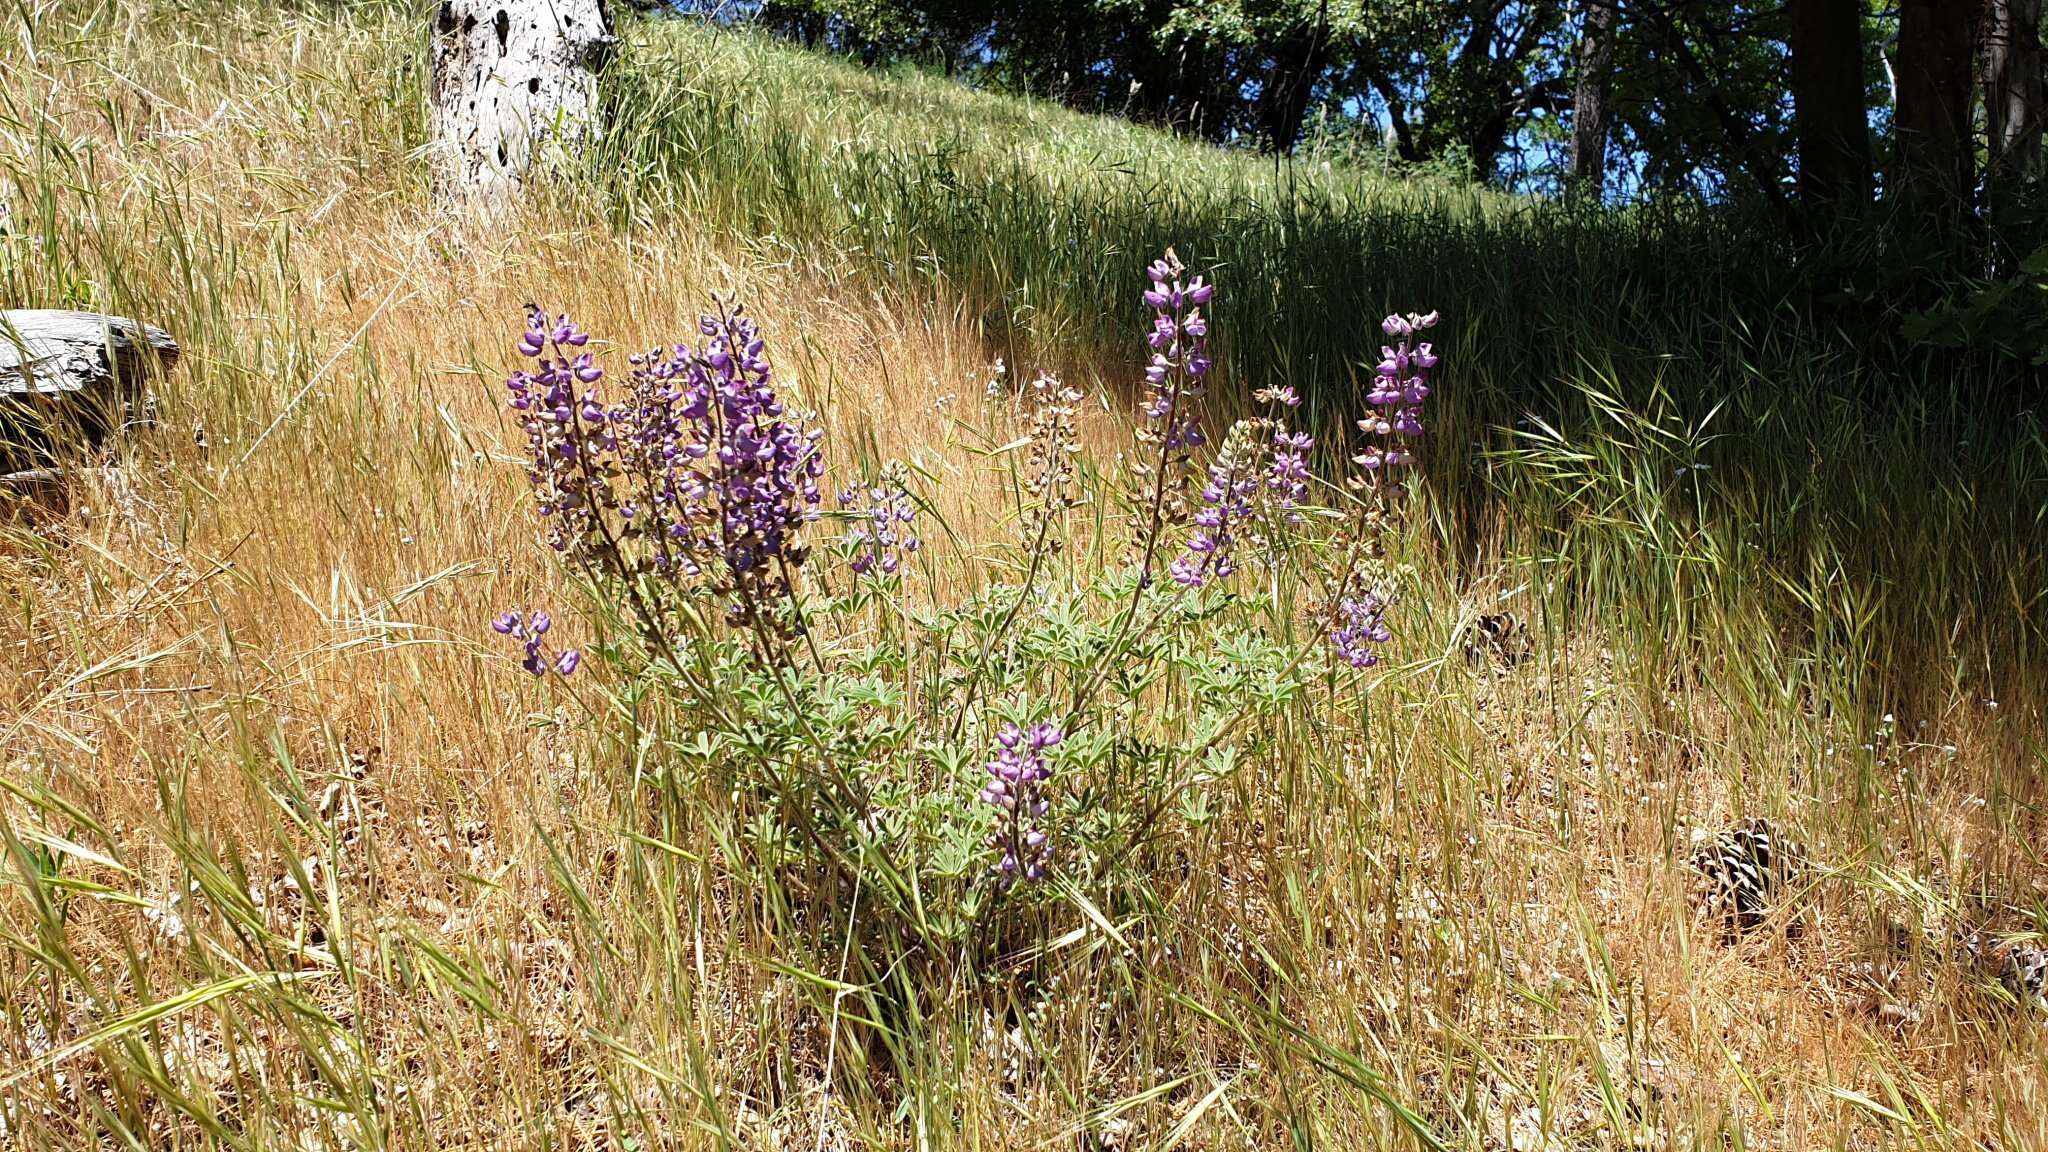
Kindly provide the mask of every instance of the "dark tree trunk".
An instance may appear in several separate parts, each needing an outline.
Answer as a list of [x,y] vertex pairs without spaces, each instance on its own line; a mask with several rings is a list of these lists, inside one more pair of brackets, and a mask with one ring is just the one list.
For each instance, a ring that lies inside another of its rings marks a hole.
[[1397,155],[1404,161],[1414,163],[1425,158],[1408,117],[1408,108],[1405,97],[1386,74],[1375,70],[1368,75],[1370,82],[1387,106],[1390,125],[1394,136]]
[[1810,210],[1844,211],[1857,209],[1870,199],[1871,161],[1865,102],[1861,0],[1790,0],[1790,66],[1801,197]]
[[1494,111],[1474,126],[1466,144],[1474,172],[1481,181],[1492,181],[1502,156],[1508,152],[1509,134],[1513,127],[1513,119],[1520,109],[1513,96],[1500,98]]
[[1598,200],[1603,194],[1609,126],[1608,102],[1618,0],[1585,0],[1581,36],[1577,56],[1577,74],[1572,104],[1571,191]]
[[1925,209],[1938,208],[1953,219],[1965,210],[1975,182],[1975,159],[1970,132],[1974,36],[1978,6],[1965,0],[1900,0],[1895,121],[1897,156],[1894,181],[1899,195]]
[[[1541,107],[1560,115],[1568,104],[1562,78],[1530,83],[1527,62],[1543,41],[1541,31],[1555,25],[1562,0],[1526,0],[1512,5],[1496,0],[1482,7],[1463,47],[1458,69],[1482,112],[1461,120],[1460,128],[1477,177],[1492,180],[1502,156],[1509,154],[1514,130],[1532,108]],[[1514,20],[1507,28],[1501,22],[1512,13]]]
[[1323,1],[1313,24],[1303,26],[1286,38],[1274,52],[1273,71],[1261,94],[1258,107],[1261,132],[1266,147],[1274,154],[1290,154],[1298,140],[1314,91],[1327,63],[1329,45],[1327,0]]
[[2044,95],[2042,85],[2041,0],[1987,0],[1984,53],[1985,66],[1984,87],[1990,182],[1994,197],[2003,201],[2038,179],[2042,166]]

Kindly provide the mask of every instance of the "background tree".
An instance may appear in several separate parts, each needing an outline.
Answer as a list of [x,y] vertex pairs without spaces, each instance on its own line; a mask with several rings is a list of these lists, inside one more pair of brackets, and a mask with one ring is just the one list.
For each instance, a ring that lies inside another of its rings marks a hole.
[[1988,0],[1984,28],[1984,102],[1987,143],[1987,179],[1995,218],[2003,216],[2034,197],[2042,166],[2044,102],[2040,0]]
[[1272,152],[1292,151],[1309,111],[1319,99],[1339,98],[1331,68],[1334,59],[1357,44],[1364,33],[1365,13],[1358,0],[1285,0],[1279,3],[1235,0],[1207,3],[1182,2],[1175,3],[1156,33],[1156,39],[1202,61],[1213,72],[1234,81],[1234,87],[1211,87],[1209,124],[1223,136],[1237,134]]
[[1799,168],[1799,193],[1811,210],[1835,210],[1860,206],[1869,200],[1872,179],[1863,51],[1863,14],[1860,0],[1789,0],[1789,67]]
[[[1230,145],[1290,153],[1313,120],[1320,140],[1339,133],[1353,149],[1384,149],[1392,162],[1463,165],[1479,180],[1524,190],[1578,188],[1592,194],[1758,204],[1789,226],[1796,205],[1808,216],[1864,215],[1881,157],[1887,199],[1959,223],[1983,205],[2017,223],[2043,168],[2042,0],[1331,0],[768,0],[759,18],[788,35],[871,62],[917,60],[978,82],[1050,97],[1083,109],[1130,116]],[[1971,131],[1980,114],[1984,128],[1982,161]],[[1950,229],[1949,246],[1967,246],[1968,229]]]
[[1539,113],[1552,116],[1568,111],[1572,100],[1569,63],[1577,46],[1567,34],[1565,5],[1559,0],[1512,3],[1507,0],[1453,0],[1447,3],[1421,6],[1393,3],[1367,14],[1366,32],[1353,47],[1352,74],[1341,90],[1376,95],[1388,120],[1399,156],[1411,162],[1440,160],[1456,154],[1467,159],[1473,173],[1483,180],[1503,177],[1502,164],[1518,134]]
[[1618,0],[1585,0],[1582,9],[1571,123],[1571,183],[1574,191],[1598,200],[1604,192],[1606,155],[1609,137],[1608,106]]
[[1917,210],[1937,209],[1951,218],[1965,209],[1975,182],[1975,152],[1970,134],[1972,77],[1978,7],[1960,0],[1900,0],[1897,45],[1893,67],[1896,77],[1894,169],[1892,176],[1894,191]]

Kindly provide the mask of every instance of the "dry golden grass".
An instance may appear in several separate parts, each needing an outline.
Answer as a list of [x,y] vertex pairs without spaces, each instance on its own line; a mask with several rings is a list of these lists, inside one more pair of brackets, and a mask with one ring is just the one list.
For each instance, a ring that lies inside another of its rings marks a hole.
[[[800,259],[774,264],[675,220],[610,229],[575,192],[549,195],[493,227],[441,215],[422,192],[405,97],[415,30],[404,18],[134,7],[84,20],[37,12],[0,53],[9,88],[0,157],[18,230],[3,242],[5,306],[99,306],[171,327],[187,351],[122,469],[80,478],[64,514],[16,521],[0,551],[0,779],[7,887],[0,897],[0,1147],[476,1147],[851,1147],[1282,1146],[1290,1114],[1327,1147],[1412,1146],[1384,1112],[1256,1025],[1198,1019],[1142,995],[1143,1015],[1104,1016],[1113,966],[1094,948],[1045,964],[1036,1049],[1020,1053],[1001,1022],[933,1026],[930,1085],[848,1073],[841,1029],[814,991],[764,965],[768,932],[697,842],[655,847],[617,786],[631,758],[587,686],[536,685],[482,626],[503,608],[571,602],[535,535],[496,383],[523,303],[536,300],[631,348],[660,341],[717,291],[748,300],[805,400],[830,416],[839,458],[915,457],[943,478],[937,509],[965,541],[941,582],[972,586],[1009,536],[1005,466],[980,454],[1016,427],[981,399],[990,356],[946,297],[881,298]],[[1710,675],[1663,684],[1590,617],[1514,675],[1472,674],[1457,655],[1454,625],[1491,598],[1424,578],[1409,601],[1400,669],[1378,689],[1398,721],[1377,736],[1326,730],[1299,752],[1328,789],[1242,798],[1261,818],[1217,833],[1140,960],[1186,987],[1260,981],[1275,1010],[1384,1075],[1389,1089],[1454,1147],[2048,1147],[2048,1056],[2041,1015],[2000,1003],[1943,945],[1957,893],[1982,886],[2020,912],[2048,901],[2034,701],[1957,698],[1865,756],[1863,722],[1748,709]],[[1688,833],[1761,811],[1801,830],[1822,863],[1803,930],[1725,944],[1689,910]],[[1106,460],[1121,436],[1116,418],[1095,410],[1088,437]],[[1882,995],[1856,976],[1861,962],[1903,969]]]

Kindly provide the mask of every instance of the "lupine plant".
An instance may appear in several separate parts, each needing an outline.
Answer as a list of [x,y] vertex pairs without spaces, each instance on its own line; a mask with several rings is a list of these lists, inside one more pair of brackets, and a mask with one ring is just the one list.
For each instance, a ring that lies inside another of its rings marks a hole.
[[1383,347],[1367,400],[1372,409],[1356,423],[1366,442],[1349,461],[1355,468],[1346,481],[1356,497],[1348,535],[1340,550],[1340,573],[1326,611],[1330,641],[1338,660],[1355,669],[1371,668],[1379,662],[1379,648],[1393,638],[1385,619],[1388,595],[1379,544],[1389,501],[1395,489],[1390,475],[1414,461],[1413,442],[1422,435],[1421,406],[1430,394],[1429,373],[1439,363],[1431,343],[1414,339],[1438,323],[1437,312],[1389,316],[1381,322],[1382,332],[1396,343]]
[[997,737],[998,755],[986,765],[992,779],[980,792],[981,799],[1001,810],[1004,815],[991,835],[991,844],[1000,855],[995,867],[1006,881],[1020,876],[1028,881],[1041,879],[1050,860],[1049,834],[1040,825],[1049,809],[1045,785],[1052,775],[1045,753],[1064,739],[1060,730],[1051,723],[1039,722],[1026,729],[1008,723]]
[[1299,406],[1299,399],[1292,387],[1261,389],[1254,398],[1271,410],[1266,415],[1241,419],[1232,426],[1208,471],[1199,509],[1190,517],[1194,526],[1181,556],[1169,567],[1170,574],[1182,585],[1198,589],[1212,579],[1226,580],[1237,572],[1235,556],[1241,536],[1251,535],[1269,564],[1280,556],[1278,545],[1290,528],[1302,526],[1310,479],[1308,458],[1314,442],[1312,435],[1291,430],[1284,414]]
[[[1346,484],[1319,484],[1312,437],[1291,424],[1300,399],[1291,388],[1263,389],[1211,452],[1205,428],[1210,310],[1218,291],[1169,252],[1147,268],[1143,299],[1152,316],[1134,446],[1124,471],[1081,468],[1081,392],[1042,372],[1015,395],[992,390],[990,404],[1015,403],[1027,450],[1018,458],[1017,538],[981,584],[948,599],[929,581],[905,580],[909,558],[923,555],[921,478],[899,463],[839,480],[837,565],[810,563],[829,471],[823,432],[782,394],[763,334],[735,303],[702,317],[690,340],[631,356],[623,387],[611,388],[596,343],[566,317],[531,314],[517,347],[528,363],[507,380],[544,540],[581,580],[619,714],[658,755],[656,807],[684,796],[715,798],[688,817],[712,822],[723,857],[773,920],[815,925],[821,957],[919,943],[917,963],[977,963],[1014,947],[1082,893],[1093,915],[1128,904],[1169,857],[1173,841],[1216,819],[1231,777],[1273,742],[1264,734],[1288,712],[1327,706],[1313,687],[1374,666],[1393,637],[1386,618],[1394,598],[1377,543],[1393,509],[1393,472],[1411,462],[1436,354],[1418,338],[1435,316],[1392,317]],[[1068,520],[1081,505],[1125,510],[1122,560],[1082,576],[1053,563],[1072,538]],[[572,673],[582,655],[546,649],[551,620],[540,612],[501,615],[492,627],[522,644],[528,671]],[[1322,589],[1296,608],[1295,585]],[[948,987],[941,978],[890,987]]]
[[607,397],[586,335],[566,317],[531,313],[517,349],[536,364],[509,377],[510,407],[523,417],[534,497],[551,545],[589,572],[618,583],[649,635],[666,636],[669,608],[648,591],[646,577],[720,600],[733,623],[755,627],[764,639],[799,626],[791,596],[793,575],[808,556],[802,529],[820,516],[821,434],[787,413],[776,392],[763,339],[736,304],[699,319],[700,345],[679,344],[633,357],[623,396]]

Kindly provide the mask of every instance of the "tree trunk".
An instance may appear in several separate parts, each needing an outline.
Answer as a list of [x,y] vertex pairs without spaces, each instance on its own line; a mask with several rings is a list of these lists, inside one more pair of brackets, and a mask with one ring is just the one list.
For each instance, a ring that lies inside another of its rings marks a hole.
[[1324,1],[1313,24],[1305,25],[1284,40],[1274,53],[1274,69],[1261,95],[1258,109],[1266,144],[1271,153],[1284,155],[1292,151],[1297,141],[1317,84],[1321,78],[1328,56],[1328,1]]
[[1988,142],[1988,172],[1994,196],[2003,199],[2039,178],[2042,167],[2044,96],[2042,87],[2041,0],[1988,0],[1986,13],[1984,97]]
[[1970,134],[1976,4],[1963,0],[1901,0],[1896,68],[1897,94],[1895,116],[1897,167],[1893,178],[1899,195],[1954,218],[1966,210],[1975,181],[1974,151]]
[[1578,70],[1572,102],[1571,191],[1598,201],[1603,194],[1609,123],[1608,102],[1618,0],[1585,0],[1577,59]]
[[1374,70],[1368,75],[1373,87],[1380,95],[1388,110],[1389,128],[1392,134],[1397,155],[1404,161],[1414,163],[1425,158],[1420,145],[1415,137],[1414,127],[1408,119],[1408,109],[1404,95],[1384,72]]
[[433,129],[437,152],[437,174],[444,190],[459,197],[500,203],[516,193],[551,143],[573,153],[587,138],[596,114],[596,74],[614,42],[605,0],[442,0],[437,17],[432,75]]
[[1809,209],[1853,210],[1869,201],[1871,161],[1865,98],[1861,0],[1790,0],[1790,69],[1801,198]]

